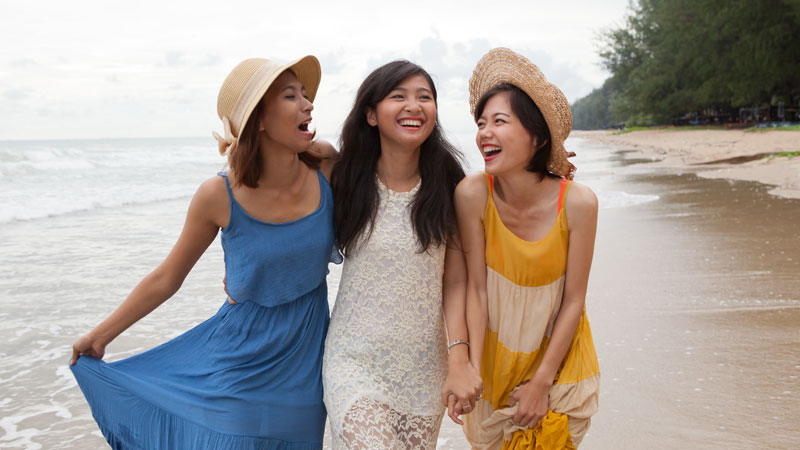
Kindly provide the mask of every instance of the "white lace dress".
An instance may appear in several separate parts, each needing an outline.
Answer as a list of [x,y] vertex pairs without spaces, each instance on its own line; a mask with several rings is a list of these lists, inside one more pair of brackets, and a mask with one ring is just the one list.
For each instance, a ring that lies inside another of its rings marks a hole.
[[442,304],[442,280],[445,250],[443,245],[420,254],[410,218],[410,203],[419,186],[406,193],[391,191],[378,181],[380,203],[372,236],[346,259],[326,341],[323,364],[324,401],[328,412],[334,449],[435,449],[443,412],[440,391],[447,372],[446,348]]

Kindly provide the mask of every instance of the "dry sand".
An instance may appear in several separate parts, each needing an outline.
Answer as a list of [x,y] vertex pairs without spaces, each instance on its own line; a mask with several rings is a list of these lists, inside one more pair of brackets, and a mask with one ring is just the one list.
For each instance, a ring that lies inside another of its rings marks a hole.
[[777,153],[800,151],[800,131],[768,130],[686,130],[664,129],[639,131],[618,135],[605,131],[574,131],[571,136],[593,139],[620,149],[631,150],[629,157],[654,160],[653,165],[683,170],[705,178],[719,178],[752,181],[774,186],[768,193],[778,196],[790,198],[800,198],[800,157],[768,157]]

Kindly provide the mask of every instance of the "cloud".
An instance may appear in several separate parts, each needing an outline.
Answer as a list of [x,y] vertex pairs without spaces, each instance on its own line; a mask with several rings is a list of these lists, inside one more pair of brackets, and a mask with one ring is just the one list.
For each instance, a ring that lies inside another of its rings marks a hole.
[[223,61],[222,57],[217,54],[210,54],[205,56],[205,58],[201,60],[196,64],[199,66],[214,66],[222,63]]
[[186,64],[184,57],[185,57],[184,52],[180,51],[173,50],[166,52],[164,59],[165,64],[170,67],[181,66]]
[[26,57],[22,57],[24,58],[19,58],[12,61],[10,64],[15,67],[32,67],[40,65],[34,60],[34,59]]
[[10,89],[6,89],[1,96],[6,100],[11,101],[24,101],[32,97],[33,90],[29,88],[14,88]]

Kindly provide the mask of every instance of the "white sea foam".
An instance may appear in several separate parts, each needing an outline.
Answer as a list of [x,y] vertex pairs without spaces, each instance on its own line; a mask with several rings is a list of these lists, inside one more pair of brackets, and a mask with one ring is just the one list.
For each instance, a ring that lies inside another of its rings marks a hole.
[[596,189],[595,192],[598,198],[599,208],[602,209],[607,209],[632,206],[650,202],[656,201],[660,198],[658,195],[646,194],[633,194],[622,191],[618,191],[601,189]]
[[214,146],[204,139],[156,139],[140,140],[22,142],[0,142],[0,223],[46,218],[78,212],[186,198],[192,195],[200,182],[211,176],[224,165],[224,159],[217,154]]

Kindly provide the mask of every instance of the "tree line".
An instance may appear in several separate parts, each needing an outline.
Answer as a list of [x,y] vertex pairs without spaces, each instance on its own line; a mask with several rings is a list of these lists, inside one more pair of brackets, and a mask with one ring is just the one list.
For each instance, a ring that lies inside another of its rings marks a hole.
[[606,128],[622,123],[628,126],[666,124],[672,123],[676,118],[701,111],[731,111],[740,107],[783,104],[797,108],[800,103],[800,0],[639,0],[631,3],[622,26],[606,30],[600,34],[600,54],[602,65],[612,74],[602,86],[573,104],[574,129]]

